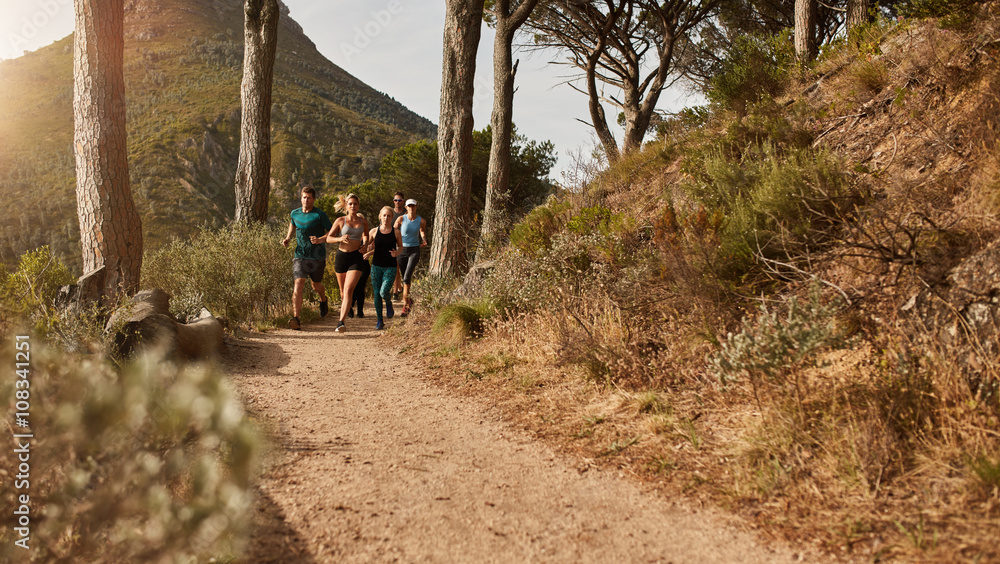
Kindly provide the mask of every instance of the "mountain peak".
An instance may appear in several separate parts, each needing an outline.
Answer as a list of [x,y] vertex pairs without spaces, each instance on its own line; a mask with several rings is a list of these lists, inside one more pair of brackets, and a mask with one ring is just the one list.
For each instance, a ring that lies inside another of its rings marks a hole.
[[[231,220],[234,208],[234,182],[239,140],[240,92],[243,52],[243,3],[237,0],[126,0],[125,63],[129,165],[132,193],[142,216],[146,249],[153,250],[173,237],[184,237]],[[296,201],[296,187],[309,181],[320,190],[344,190],[357,183],[376,179],[383,155],[413,141],[437,136],[434,124],[369,86],[323,57],[282,4],[274,76],[272,116],[272,217],[283,216]],[[48,244],[70,265],[79,265],[79,234],[75,202],[75,166],[73,152],[73,57],[71,36],[25,56],[0,63],[0,188],[4,196],[0,210],[7,217],[33,218],[28,226],[9,221],[0,227],[0,261],[11,264],[26,250]],[[47,187],[45,202],[33,195],[39,186]]]

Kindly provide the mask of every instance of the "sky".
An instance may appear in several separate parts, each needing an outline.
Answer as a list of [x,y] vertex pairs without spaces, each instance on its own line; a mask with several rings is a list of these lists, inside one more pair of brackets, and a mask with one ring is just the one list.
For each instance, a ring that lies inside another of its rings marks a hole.
[[[284,0],[292,19],[299,23],[324,56],[362,81],[394,98],[416,113],[438,124],[443,27],[445,0]],[[573,164],[574,154],[589,154],[595,144],[591,127],[580,121],[589,121],[586,96],[565,83],[572,73],[566,65],[552,65],[551,61],[564,59],[557,53],[536,53],[517,51],[514,59],[519,59],[514,106],[514,121],[520,133],[533,140],[554,142],[559,159],[551,176],[556,182]],[[63,38],[73,31],[73,0],[0,0],[4,17],[0,22],[0,58],[13,58]],[[489,124],[492,105],[492,57],[493,31],[484,25],[477,61],[474,113],[475,129],[482,129]],[[669,90],[661,95],[659,109],[674,111],[699,100]],[[609,109],[610,116],[618,111]]]

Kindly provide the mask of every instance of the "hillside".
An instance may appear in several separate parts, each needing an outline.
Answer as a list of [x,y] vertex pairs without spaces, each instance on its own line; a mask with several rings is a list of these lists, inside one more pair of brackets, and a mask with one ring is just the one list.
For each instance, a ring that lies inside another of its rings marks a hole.
[[[125,62],[131,187],[142,217],[146,247],[153,250],[172,236],[187,237],[204,226],[219,226],[232,217],[234,208],[233,182],[238,151],[243,12],[239,0],[127,0]],[[324,58],[285,9],[280,22],[273,97],[272,213],[282,214],[295,199],[295,184],[309,180],[319,188],[341,188],[376,177],[382,156],[401,145],[437,135],[435,125],[368,86]],[[0,261],[9,264],[25,250],[49,243],[68,264],[79,265],[72,135],[72,36],[25,56],[0,63],[0,192],[4,195],[0,210],[9,220],[0,225]]]
[[528,215],[511,233],[511,244],[464,281],[454,300],[429,281],[417,287],[417,306],[393,341],[430,364],[439,383],[481,399],[540,438],[592,465],[635,475],[666,499],[693,499],[743,515],[766,535],[814,546],[846,562],[1000,562],[1000,205],[997,156],[1000,138],[1000,3],[987,1],[942,19],[882,19],[827,47],[815,64],[803,67],[781,54],[792,46],[749,42],[709,94],[712,103],[665,119],[655,140]]

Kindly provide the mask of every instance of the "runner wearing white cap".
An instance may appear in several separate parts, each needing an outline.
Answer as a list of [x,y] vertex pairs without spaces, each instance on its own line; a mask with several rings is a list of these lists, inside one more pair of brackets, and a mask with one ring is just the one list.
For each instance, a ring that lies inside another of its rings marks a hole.
[[409,296],[413,273],[420,258],[420,248],[427,245],[425,232],[426,222],[423,218],[417,215],[417,203],[415,199],[409,199],[405,202],[406,210],[406,215],[401,216],[395,221],[394,228],[400,231],[403,247],[397,258],[399,270],[402,274],[403,296],[404,307],[400,315],[404,317],[408,315],[414,302]]

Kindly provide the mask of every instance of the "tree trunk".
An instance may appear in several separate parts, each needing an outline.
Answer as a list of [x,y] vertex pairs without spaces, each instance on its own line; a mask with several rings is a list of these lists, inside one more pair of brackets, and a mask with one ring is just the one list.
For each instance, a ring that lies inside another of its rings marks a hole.
[[846,23],[848,34],[859,26],[870,23],[873,18],[871,11],[872,7],[872,0],[848,0],[847,5]]
[[137,292],[133,301],[115,311],[106,324],[105,331],[116,331],[112,337],[117,355],[122,358],[130,357],[142,352],[152,352],[163,355],[168,359],[180,358],[194,360],[214,358],[224,346],[224,331],[222,322],[203,308],[200,317],[186,324],[178,323],[170,313],[169,308],[170,296],[162,288]]
[[[588,106],[593,126],[596,134],[603,147],[609,164],[619,161],[620,153],[617,142],[608,124],[601,99],[601,94],[597,86],[597,63],[603,51],[603,45],[601,49],[588,56],[588,63],[585,71],[587,84]],[[605,42],[602,37],[601,43]]]
[[245,40],[243,74],[241,86],[241,132],[239,156],[235,184],[236,202],[235,221],[266,221],[270,188],[270,133],[273,69],[276,49],[279,8],[277,0],[245,0]]
[[794,40],[796,56],[800,62],[812,61],[818,53],[815,38],[815,22],[816,0],[795,0],[794,11]]
[[443,38],[443,64],[438,141],[439,163],[439,174],[429,269],[430,274],[438,276],[459,275],[467,265],[467,249],[471,226],[470,209],[472,173],[471,162],[473,119],[472,112],[474,89],[476,54],[480,37],[484,4],[484,0],[448,0]]
[[526,0],[520,4],[514,14],[509,14],[510,0],[502,0],[495,3],[496,31],[493,56],[494,96],[491,124],[492,136],[480,246],[491,247],[501,239],[508,226],[509,218],[511,148],[513,132],[512,114],[516,68],[512,55],[512,45],[515,34],[537,4],[539,0]]
[[[640,84],[639,77],[642,70],[637,63],[634,69],[635,78],[630,86],[634,93],[625,95],[629,103],[626,109],[626,128],[623,141],[623,153],[628,153],[641,148],[643,140],[648,130],[660,96],[666,84],[667,79],[672,69],[674,48],[677,38],[671,24],[669,12],[651,10],[651,17],[660,17],[661,24],[658,65],[655,72]],[[641,98],[644,86],[648,88],[645,98]]]
[[122,292],[130,296],[138,289],[143,249],[140,217],[131,196],[127,160],[125,90],[123,72],[124,42],[124,0],[76,0],[75,5],[74,65],[74,137],[77,185],[77,203],[85,274],[104,269],[99,290],[102,296],[112,296]]

